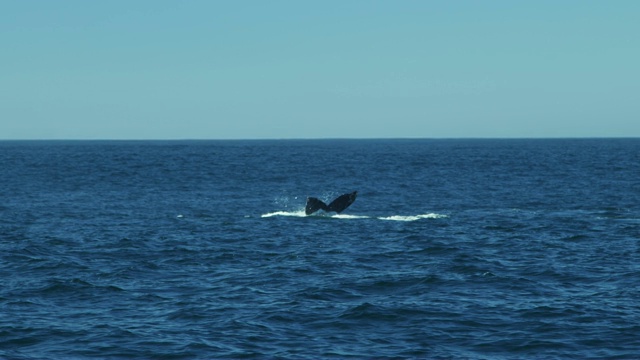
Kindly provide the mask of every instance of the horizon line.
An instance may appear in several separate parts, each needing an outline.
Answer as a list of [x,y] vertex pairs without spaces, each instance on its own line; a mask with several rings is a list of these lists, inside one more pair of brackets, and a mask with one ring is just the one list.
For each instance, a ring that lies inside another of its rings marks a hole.
[[40,138],[42,139],[30,138],[4,139],[0,138],[0,142],[36,142],[40,141],[47,142],[88,142],[92,141],[99,142],[143,142],[147,141],[152,142],[169,142],[174,141],[178,142],[219,141],[315,141],[356,140],[571,140],[624,139],[640,139],[640,136],[560,136],[538,137],[482,137],[484,136],[474,137],[468,137],[321,137],[315,138],[311,137],[271,138],[170,138],[67,138]]

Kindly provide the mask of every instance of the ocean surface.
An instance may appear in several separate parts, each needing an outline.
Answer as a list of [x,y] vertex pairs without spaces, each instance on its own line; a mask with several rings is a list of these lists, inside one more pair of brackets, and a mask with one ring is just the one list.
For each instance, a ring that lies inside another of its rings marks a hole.
[[[640,139],[554,139],[550,140],[295,140],[261,141],[0,141],[0,359],[113,359],[314,358],[541,359],[640,359]],[[303,214],[307,195],[327,201],[357,189],[359,198],[342,214]]]

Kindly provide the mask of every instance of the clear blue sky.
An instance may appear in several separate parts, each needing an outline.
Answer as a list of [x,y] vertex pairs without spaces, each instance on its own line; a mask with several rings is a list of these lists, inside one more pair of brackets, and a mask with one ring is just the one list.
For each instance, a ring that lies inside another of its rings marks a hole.
[[78,1],[63,0],[5,0],[0,5],[0,139],[195,139],[453,137],[640,137],[640,0],[437,1],[417,0],[268,0],[174,0]]

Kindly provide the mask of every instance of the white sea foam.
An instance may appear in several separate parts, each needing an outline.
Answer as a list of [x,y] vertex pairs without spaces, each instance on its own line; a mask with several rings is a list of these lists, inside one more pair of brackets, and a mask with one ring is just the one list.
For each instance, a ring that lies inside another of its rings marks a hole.
[[430,214],[415,215],[407,216],[396,215],[387,217],[379,217],[377,218],[381,220],[398,221],[403,221],[407,222],[410,221],[414,221],[422,219],[435,219],[448,217],[445,215],[433,213],[428,213]]
[[303,217],[307,216],[304,211],[305,210],[302,210],[298,211],[293,211],[295,212],[287,211],[278,211],[261,215],[262,218],[277,216],[282,216],[299,217]]
[[339,219],[367,219],[371,217],[367,216],[357,215],[343,214],[334,214],[329,216],[329,217]]
[[407,216],[401,215],[395,215],[384,217],[374,217],[363,215],[341,214],[320,214],[306,215],[303,209],[298,211],[278,211],[261,215],[262,218],[278,216],[297,217],[315,217],[339,219],[376,219],[390,221],[402,221],[406,222],[424,219],[431,219],[446,218],[447,215],[432,213],[417,215],[411,215]]

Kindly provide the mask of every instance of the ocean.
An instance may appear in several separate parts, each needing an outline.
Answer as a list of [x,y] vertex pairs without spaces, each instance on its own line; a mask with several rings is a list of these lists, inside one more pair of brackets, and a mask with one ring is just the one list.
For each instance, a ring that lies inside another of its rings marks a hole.
[[[640,359],[640,139],[454,139],[393,140],[114,141],[0,141],[0,359],[126,359],[303,358],[548,359]],[[358,190],[357,200],[341,214],[322,212],[308,216],[303,212],[307,196],[328,200]]]

